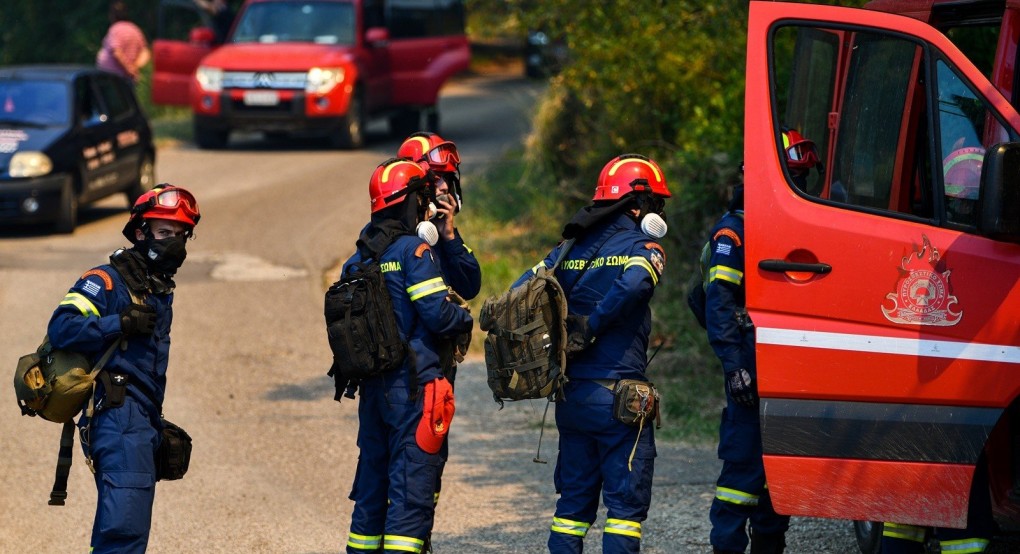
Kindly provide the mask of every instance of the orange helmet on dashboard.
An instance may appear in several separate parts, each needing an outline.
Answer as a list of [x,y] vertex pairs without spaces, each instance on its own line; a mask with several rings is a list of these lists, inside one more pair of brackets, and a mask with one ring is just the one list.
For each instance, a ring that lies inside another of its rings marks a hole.
[[611,201],[618,200],[632,192],[647,192],[663,198],[671,197],[664,174],[656,162],[644,156],[637,154],[624,154],[613,159],[605,165],[599,176],[593,200],[598,201]]
[[371,200],[371,212],[375,213],[388,207],[400,204],[407,195],[423,189],[428,183],[426,171],[418,164],[406,158],[392,158],[379,165],[372,174],[369,185],[369,192]]
[[189,231],[195,227],[201,218],[200,210],[194,195],[184,188],[174,186],[166,183],[162,183],[143,194],[136,200],[130,211],[130,218],[123,230],[123,234],[131,241],[135,241],[134,230],[140,228],[147,219],[161,219],[175,221],[185,224],[189,227]]
[[407,137],[398,149],[397,155],[425,165],[430,169],[436,172],[447,173],[452,173],[458,170],[460,158],[456,145],[451,141],[445,140],[437,134],[429,132],[418,132]]
[[784,128],[782,132],[783,147],[789,169],[808,170],[819,164],[820,160],[814,142],[801,135],[796,129]]

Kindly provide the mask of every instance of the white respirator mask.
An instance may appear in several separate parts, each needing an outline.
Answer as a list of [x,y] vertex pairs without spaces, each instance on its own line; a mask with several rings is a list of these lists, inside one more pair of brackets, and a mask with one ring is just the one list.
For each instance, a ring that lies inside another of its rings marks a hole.
[[640,226],[642,232],[648,236],[655,239],[659,239],[665,236],[668,230],[668,226],[664,219],[659,214],[653,213],[648,213],[641,219]]
[[417,225],[416,230],[417,236],[426,242],[429,246],[433,246],[438,242],[439,236],[438,230],[435,224],[430,221],[423,221]]

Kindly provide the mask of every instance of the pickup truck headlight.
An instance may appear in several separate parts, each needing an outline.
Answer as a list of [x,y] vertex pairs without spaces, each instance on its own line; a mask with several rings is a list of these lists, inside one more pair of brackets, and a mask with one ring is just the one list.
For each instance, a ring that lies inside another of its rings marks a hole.
[[200,66],[196,72],[196,78],[200,86],[204,91],[216,93],[222,91],[223,81],[223,70],[219,68]]
[[329,92],[344,80],[344,70],[341,68],[320,68],[317,67],[309,69],[306,82],[306,93],[325,94]]
[[42,152],[34,151],[23,151],[15,153],[11,159],[9,167],[9,173],[12,178],[28,178],[41,176],[49,174],[52,170],[52,162],[50,158]]

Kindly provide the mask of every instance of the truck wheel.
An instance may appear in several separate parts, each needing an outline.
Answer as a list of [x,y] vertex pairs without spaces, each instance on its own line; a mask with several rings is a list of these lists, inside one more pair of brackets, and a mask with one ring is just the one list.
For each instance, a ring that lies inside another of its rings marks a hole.
[[61,234],[68,234],[73,233],[77,225],[78,213],[78,200],[73,181],[69,180],[64,185],[61,190],[59,211],[54,226],[54,231]]
[[350,100],[347,112],[343,119],[340,129],[328,139],[332,148],[357,149],[363,147],[365,142],[365,125],[367,120],[361,89],[356,89]]
[[426,130],[421,126],[421,111],[416,109],[406,109],[398,112],[390,117],[389,122],[391,136],[402,139],[413,133]]
[[227,144],[229,135],[229,131],[216,130],[201,126],[195,122],[193,129],[193,133],[195,144],[201,149],[211,149],[216,150],[223,149]]
[[861,521],[854,521],[853,524],[858,546],[862,554],[880,554],[883,526],[883,522]]
[[425,110],[426,118],[426,129],[431,132],[436,133],[440,133],[440,122],[438,108],[435,106],[431,106]]
[[138,179],[133,183],[129,187],[125,192],[128,202],[129,208],[133,206],[136,200],[142,195],[152,189],[155,184],[155,174],[153,158],[151,154],[146,154],[140,165]]

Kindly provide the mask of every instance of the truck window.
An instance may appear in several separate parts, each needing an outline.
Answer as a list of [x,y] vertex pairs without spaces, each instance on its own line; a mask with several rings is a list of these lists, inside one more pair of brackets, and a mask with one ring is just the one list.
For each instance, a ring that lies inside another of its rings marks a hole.
[[776,138],[783,126],[795,128],[817,145],[820,159],[828,162],[809,174],[807,181],[790,179],[790,185],[807,196],[853,209],[883,212],[896,216],[957,228],[972,228],[976,223],[976,212],[983,155],[988,146],[1016,139],[956,69],[938,57],[933,64],[925,46],[898,35],[840,29],[787,26],[775,30],[772,73],[776,87]]
[[349,3],[327,2],[281,2],[252,3],[244,10],[231,38],[232,43],[249,43],[308,42],[320,44],[336,44],[349,45],[354,44],[355,28],[353,5]]
[[387,3],[388,15],[388,27],[393,38],[418,38],[439,36],[460,35],[464,34],[465,16],[463,0],[392,0]]

